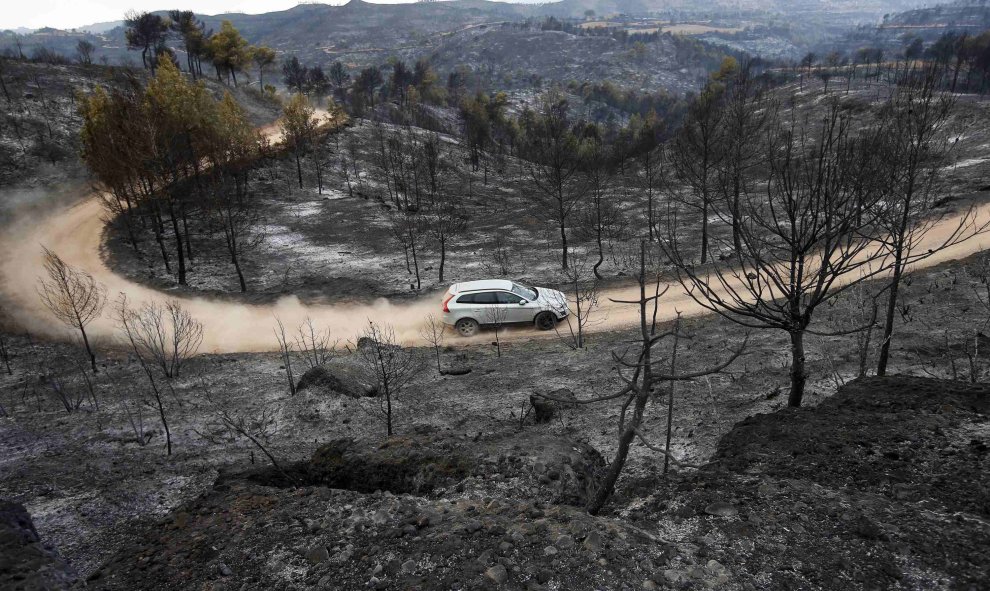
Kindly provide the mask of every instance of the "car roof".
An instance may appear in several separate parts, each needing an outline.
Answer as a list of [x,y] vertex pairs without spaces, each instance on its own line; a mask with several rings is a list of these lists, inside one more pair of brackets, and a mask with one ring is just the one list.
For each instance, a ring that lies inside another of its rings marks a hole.
[[449,291],[452,293],[459,293],[483,290],[502,290],[511,291],[512,287],[512,282],[507,280],[477,280],[457,283],[451,286]]

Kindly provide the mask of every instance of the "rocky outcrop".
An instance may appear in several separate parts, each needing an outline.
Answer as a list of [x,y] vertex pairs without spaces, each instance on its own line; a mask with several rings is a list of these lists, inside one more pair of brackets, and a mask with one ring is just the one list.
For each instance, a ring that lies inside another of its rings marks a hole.
[[20,504],[0,500],[0,589],[26,591],[68,588],[76,578],[69,567],[50,549],[43,545],[28,511]]
[[336,359],[327,364],[314,367],[307,370],[300,378],[296,387],[297,392],[307,391],[312,394],[341,395],[353,398],[376,395],[374,385],[369,382],[360,367],[354,362],[350,360]]
[[244,478],[226,480],[146,533],[141,544],[125,550],[96,574],[96,586],[116,589],[257,588],[288,587],[342,589],[506,589],[590,591],[604,589],[787,589],[984,588],[990,567],[986,468],[990,387],[908,378],[886,378],[855,381],[816,408],[790,409],[746,419],[724,436],[714,459],[700,469],[661,475],[657,469],[623,476],[609,515],[592,517],[579,506],[587,491],[580,486],[605,464],[587,445],[532,429],[475,437],[434,433],[394,439],[382,447],[343,439],[323,447],[307,465],[327,478],[373,479],[378,471],[419,485],[417,495],[388,492],[389,482],[379,481],[373,494],[326,486],[274,487]]

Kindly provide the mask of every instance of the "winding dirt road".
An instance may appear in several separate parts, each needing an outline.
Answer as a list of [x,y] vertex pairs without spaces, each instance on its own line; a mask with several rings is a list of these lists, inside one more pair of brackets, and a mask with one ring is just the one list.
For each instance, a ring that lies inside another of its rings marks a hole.
[[[101,254],[101,241],[105,224],[98,199],[90,195],[76,204],[21,218],[7,225],[0,241],[0,291],[8,309],[19,322],[34,332],[61,338],[71,335],[41,304],[36,288],[42,268],[42,244],[54,250],[70,264],[88,272],[107,287],[111,299],[124,292],[134,304],[177,297],[190,312],[204,324],[203,350],[214,352],[267,351],[275,348],[272,327],[276,315],[289,327],[297,326],[310,316],[320,327],[330,327],[336,339],[351,340],[371,321],[392,323],[399,338],[410,344],[420,342],[419,331],[427,314],[440,312],[440,293],[428,294],[414,302],[393,304],[383,299],[371,304],[304,305],[295,297],[286,297],[273,304],[255,305],[223,300],[176,296],[137,284],[113,272],[105,263]],[[589,330],[600,331],[629,327],[637,322],[636,306],[613,303],[611,299],[634,299],[638,288],[632,286],[610,290],[602,294],[598,320]],[[954,245],[919,263],[919,267],[960,259],[990,247],[990,238],[984,234]],[[663,302],[660,318],[671,319],[677,310],[689,316],[706,312],[686,295],[678,284],[673,284]],[[948,217],[926,236],[918,251],[940,243],[958,223],[958,217]],[[116,328],[108,316],[91,324],[90,333],[97,339],[116,339]],[[990,204],[981,204],[976,211],[976,224],[990,223]],[[510,330],[506,338],[530,338],[540,333],[526,328]],[[485,341],[490,337],[481,335],[476,340]]]
[[[393,326],[399,339],[408,344],[421,344],[420,330],[427,315],[440,312],[441,293],[426,294],[414,302],[391,303],[383,299],[371,304],[304,305],[294,296],[284,298],[273,304],[255,305],[231,301],[174,295],[137,284],[113,272],[105,263],[101,253],[104,223],[102,207],[95,195],[91,194],[71,205],[51,207],[44,211],[23,212],[0,224],[0,297],[15,320],[32,332],[56,338],[75,337],[45,309],[37,293],[38,280],[42,269],[42,245],[52,249],[68,263],[91,274],[106,286],[111,301],[124,292],[133,304],[176,298],[205,326],[202,350],[212,352],[271,351],[277,347],[272,330],[277,315],[291,331],[308,317],[321,327],[329,327],[334,337],[342,341],[353,340],[370,321],[387,322]],[[639,320],[636,306],[610,301],[636,299],[638,287],[613,288],[601,295],[595,323],[588,330],[595,332],[631,327]],[[982,234],[945,249],[917,264],[917,268],[963,258],[990,247],[990,236]],[[663,300],[659,320],[672,319],[678,310],[688,317],[706,312],[674,283]],[[960,217],[948,216],[924,236],[915,252],[922,252],[942,243],[958,225]],[[107,313],[88,327],[92,338],[106,340],[117,338],[117,330]],[[974,212],[976,226],[990,224],[990,203],[981,203]],[[505,338],[531,338],[542,333],[528,328],[510,329]],[[261,131],[277,142],[279,134],[275,128],[268,126]],[[484,334],[473,339],[479,342],[487,341],[490,337]]]

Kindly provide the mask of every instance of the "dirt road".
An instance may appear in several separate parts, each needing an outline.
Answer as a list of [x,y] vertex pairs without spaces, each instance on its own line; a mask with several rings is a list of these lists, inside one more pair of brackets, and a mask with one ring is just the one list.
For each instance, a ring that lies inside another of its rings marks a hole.
[[[111,302],[123,293],[134,305],[176,297],[204,326],[203,352],[239,352],[272,350],[277,347],[272,331],[276,316],[292,330],[310,317],[319,327],[328,327],[342,342],[355,339],[369,321],[390,323],[401,340],[409,344],[422,342],[419,332],[427,315],[440,313],[441,293],[424,294],[417,302],[391,303],[383,299],[371,304],[305,305],[292,295],[273,304],[255,305],[223,300],[176,296],[137,284],[113,272],[105,263],[101,254],[101,242],[105,224],[99,200],[91,194],[72,205],[50,208],[39,213],[36,209],[4,224],[0,243],[0,296],[14,319],[32,332],[59,338],[75,337],[43,307],[37,292],[38,277],[42,270],[42,245],[52,249],[70,264],[87,271],[106,286]],[[637,307],[610,301],[636,299],[638,288],[631,286],[609,290],[601,295],[595,323],[589,331],[605,331],[633,326],[637,321]],[[954,245],[918,263],[917,268],[963,258],[990,247],[990,236],[983,234]],[[706,312],[674,282],[663,299],[659,320],[672,319],[678,311],[689,317]],[[948,216],[928,232],[914,252],[923,252],[945,241],[945,235],[957,228],[959,217]],[[119,337],[108,311],[88,328],[92,339],[105,340]],[[990,204],[981,203],[974,212],[976,225],[990,224]],[[531,338],[542,333],[528,328],[507,330],[506,338]],[[277,142],[280,135],[276,127],[268,126],[262,131]],[[483,333],[474,339],[479,342],[490,340],[490,336]],[[472,342],[451,337],[454,342]]]

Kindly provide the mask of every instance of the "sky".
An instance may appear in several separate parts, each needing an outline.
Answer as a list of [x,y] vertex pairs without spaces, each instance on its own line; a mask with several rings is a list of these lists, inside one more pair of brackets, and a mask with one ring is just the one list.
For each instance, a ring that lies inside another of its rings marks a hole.
[[[3,0],[3,7],[0,11],[0,30],[22,27],[34,29],[45,26],[66,29],[102,22],[121,20],[128,10],[144,11],[183,9],[192,10],[197,13],[210,15],[228,12],[261,13],[288,9],[298,4],[298,0]],[[322,3],[341,4],[347,0],[333,0]]]

